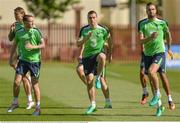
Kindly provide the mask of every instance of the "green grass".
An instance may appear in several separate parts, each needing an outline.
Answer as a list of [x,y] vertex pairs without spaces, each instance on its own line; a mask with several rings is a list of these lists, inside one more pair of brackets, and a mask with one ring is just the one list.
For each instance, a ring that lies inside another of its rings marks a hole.
[[[26,105],[26,98],[22,86],[19,98],[20,107],[11,113],[7,113],[6,111],[12,100],[12,87],[14,75],[14,70],[9,67],[6,63],[1,63],[0,66],[0,120],[3,121],[68,121],[180,121],[180,84],[178,80],[180,74],[180,70],[176,69],[177,70],[169,69],[168,74],[171,84],[172,96],[176,104],[176,109],[173,111],[171,111],[167,108],[166,109],[162,117],[158,117],[154,116],[156,109],[148,106],[148,104],[142,106],[139,102],[141,97],[142,91],[139,80],[139,65],[134,63],[132,64],[124,64],[116,62],[107,66],[107,78],[113,105],[113,109],[109,110],[103,109],[104,103],[104,99],[101,91],[99,89],[97,92],[97,100],[98,111],[92,115],[88,116],[84,115],[85,111],[89,104],[86,88],[82,83],[78,77],[75,70],[76,65],[75,64],[57,63],[46,63],[42,64],[41,74],[40,79],[40,84],[42,97],[41,101],[42,115],[38,117],[30,116],[34,109],[28,110],[25,109]],[[167,107],[167,98],[162,88],[161,90],[163,103]],[[151,93],[150,97],[153,95]]]

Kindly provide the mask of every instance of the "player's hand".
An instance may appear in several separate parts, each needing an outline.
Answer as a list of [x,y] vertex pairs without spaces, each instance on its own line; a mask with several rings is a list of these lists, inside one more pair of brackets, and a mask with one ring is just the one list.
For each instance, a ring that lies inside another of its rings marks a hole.
[[80,55],[77,59],[78,63],[81,62],[82,58],[82,55]]
[[14,64],[12,60],[9,60],[9,65],[15,70],[16,70],[17,64]]
[[173,53],[169,48],[168,53],[172,60],[173,58]]
[[108,62],[111,63],[112,59],[112,54],[108,53]]
[[10,30],[13,31],[15,30],[15,23],[14,23],[10,26]]
[[44,49],[45,47],[45,42],[43,41],[39,46],[39,48]]
[[25,48],[28,50],[31,50],[33,47],[29,42],[25,44]]
[[151,34],[151,38],[155,39],[158,35],[158,33],[157,32],[154,32]]

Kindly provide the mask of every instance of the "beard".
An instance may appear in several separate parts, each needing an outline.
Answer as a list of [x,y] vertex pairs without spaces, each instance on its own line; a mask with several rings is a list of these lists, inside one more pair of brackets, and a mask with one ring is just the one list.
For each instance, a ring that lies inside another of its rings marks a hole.
[[156,14],[152,14],[152,13],[148,15],[148,18],[155,18],[156,16]]

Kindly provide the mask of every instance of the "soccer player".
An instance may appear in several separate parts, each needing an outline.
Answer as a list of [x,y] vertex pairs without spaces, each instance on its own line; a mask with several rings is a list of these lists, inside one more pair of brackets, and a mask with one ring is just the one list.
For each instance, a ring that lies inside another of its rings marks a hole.
[[[144,105],[147,101],[147,97],[148,99],[149,94],[146,87],[147,85],[148,80],[148,76],[145,74],[144,57],[145,57],[143,51],[141,56],[140,71],[140,77],[141,85],[143,89],[142,99],[141,100],[141,104]],[[165,89],[166,94],[168,97],[168,99],[169,109],[174,110],[175,108],[175,104],[173,102],[170,91],[169,82],[168,78],[167,77],[165,69],[166,69],[165,64],[162,68],[161,66],[158,71],[163,85],[164,91]],[[152,93],[154,93],[153,91],[153,87],[151,82],[150,82]]]
[[12,58],[15,52],[17,47],[21,51],[18,64],[16,68],[16,74],[14,82],[14,99],[12,103],[14,105],[17,107],[18,107],[18,99],[17,101],[19,86],[20,88],[20,83],[22,79],[27,73],[29,70],[31,77],[32,80],[31,80],[34,92],[36,103],[36,108],[34,112],[33,113],[34,116],[36,116],[40,115],[41,111],[40,110],[40,90],[38,82],[40,73],[41,59],[41,49],[45,47],[45,44],[40,31],[39,30],[39,29],[33,27],[33,25],[34,19],[32,15],[25,15],[23,18],[24,28],[19,29],[16,33],[15,38],[15,42],[14,40],[13,45],[11,51],[9,62],[11,66],[13,65]]
[[[106,82],[105,75],[105,67],[104,69],[101,76],[100,81],[102,86],[101,90],[102,89],[103,94],[105,98],[105,104],[104,108],[112,108],[112,105],[109,93],[109,89]],[[86,77],[84,73],[84,70],[82,62],[82,55],[84,47],[80,47],[79,51],[80,50],[79,54],[80,54],[78,58],[78,64],[76,70],[79,77],[86,86],[87,86]],[[97,71],[97,66],[96,66],[94,71]],[[106,43],[105,47],[108,48],[107,44]],[[105,50],[105,54],[107,54],[107,50]],[[95,87],[98,89],[99,89],[97,86]]]
[[153,106],[157,104],[158,106],[156,113],[156,116],[160,116],[162,115],[163,107],[162,109],[161,95],[159,87],[159,82],[157,74],[158,70],[162,67],[165,66],[165,52],[164,35],[165,35],[167,43],[168,53],[171,57],[173,55],[171,49],[170,50],[171,42],[171,35],[168,27],[165,21],[157,18],[157,9],[156,5],[152,3],[148,3],[146,7],[146,11],[147,13],[148,19],[146,19],[140,23],[140,27],[139,36],[141,44],[145,45],[144,46],[145,62],[145,73],[148,73],[149,80],[152,82],[154,92],[154,96],[153,97],[149,103],[150,106]]
[[[78,47],[80,47],[84,46],[82,59],[82,63],[84,68],[84,72],[86,77],[87,86],[87,90],[89,97],[91,103],[86,112],[86,114],[90,114],[95,111],[96,111],[95,93],[95,89],[93,85],[94,73],[94,71],[96,67],[96,63],[98,63],[97,68],[96,84],[97,83],[99,83],[101,86],[100,80],[103,69],[105,66],[106,60],[106,56],[102,51],[105,42],[106,42],[110,35],[106,28],[105,28],[101,26],[97,23],[97,14],[96,12],[92,10],[93,11],[89,11],[87,16],[88,20],[88,25],[82,28],[80,32],[80,36],[77,42]],[[111,56],[110,58],[111,55],[108,56],[109,60],[110,60]]]
[[[15,22],[11,25],[9,34],[8,35],[9,41],[13,41],[16,33],[18,30],[24,27],[23,22],[23,17],[25,14],[25,10],[23,8],[19,7],[18,7],[14,9],[14,14],[16,22]],[[24,89],[26,94],[28,98],[27,99],[28,101],[26,110],[27,109],[31,109],[34,105],[34,104],[31,93],[32,88],[31,90],[30,79],[31,81],[30,75],[26,74],[28,75],[24,76],[22,80],[23,80]],[[15,70],[18,60],[18,56],[20,55],[20,51],[18,49],[18,53],[14,55],[13,67]],[[13,105],[8,111],[8,112],[12,112],[13,108]]]

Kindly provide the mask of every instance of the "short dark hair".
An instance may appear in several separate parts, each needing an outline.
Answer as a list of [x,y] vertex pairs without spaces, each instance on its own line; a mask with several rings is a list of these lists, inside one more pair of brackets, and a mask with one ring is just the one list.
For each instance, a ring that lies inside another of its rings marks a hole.
[[157,11],[158,7],[157,4],[150,2],[146,4],[146,7],[149,7],[151,5],[155,6],[155,7]]
[[17,7],[14,9],[14,13],[19,13],[25,15],[25,10],[21,7]]
[[28,21],[28,18],[33,17],[32,15],[24,15],[23,20],[24,21]]
[[92,14],[96,14],[97,17],[97,12],[93,10],[92,10],[88,12],[88,16]]

